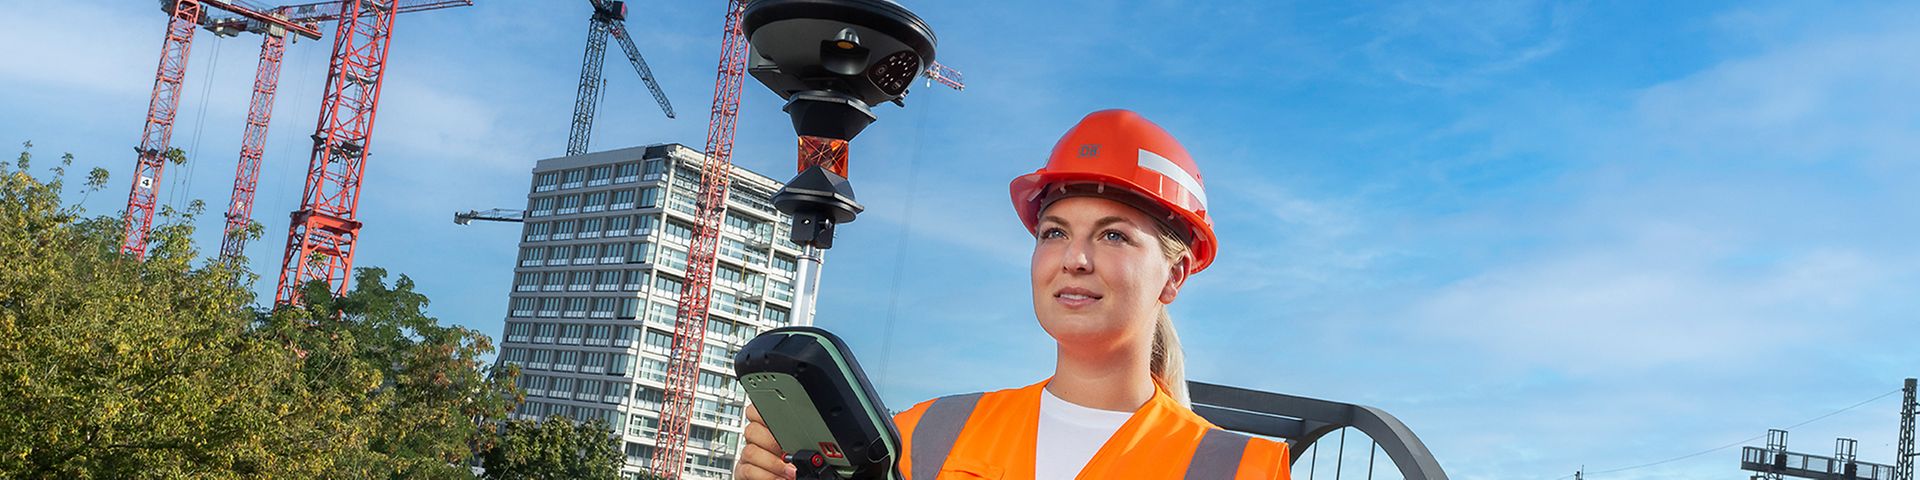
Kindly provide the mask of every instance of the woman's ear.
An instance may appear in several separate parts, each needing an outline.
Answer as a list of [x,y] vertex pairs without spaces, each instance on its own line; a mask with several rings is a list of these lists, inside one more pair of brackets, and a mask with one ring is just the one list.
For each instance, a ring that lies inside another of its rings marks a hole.
[[1174,264],[1170,270],[1170,274],[1157,299],[1163,304],[1170,304],[1174,301],[1189,275],[1187,266],[1191,260],[1191,254],[1183,254]]

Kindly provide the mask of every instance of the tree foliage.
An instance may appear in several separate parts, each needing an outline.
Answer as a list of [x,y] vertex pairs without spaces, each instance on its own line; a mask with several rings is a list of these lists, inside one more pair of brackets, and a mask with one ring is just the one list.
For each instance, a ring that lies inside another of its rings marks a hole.
[[[468,464],[481,452],[505,452],[496,446],[509,444],[497,425],[520,400],[513,382],[518,370],[488,368],[480,359],[494,349],[486,335],[457,326],[444,326],[424,312],[429,301],[404,274],[389,282],[385,270],[359,269],[347,295],[336,297],[320,282],[304,286],[302,307],[254,308],[250,285],[257,278],[238,262],[204,260],[191,243],[193,220],[204,208],[197,200],[183,210],[161,207],[144,262],[119,253],[123,224],[117,217],[85,217],[80,207],[61,203],[69,154],[44,182],[29,174],[32,159],[30,143],[14,163],[0,162],[0,283],[0,478],[472,478]],[[84,183],[88,193],[108,185],[106,171],[93,169]],[[620,458],[589,449],[598,465],[617,471]],[[550,448],[513,439],[513,451]]]
[[622,455],[610,434],[610,427],[598,419],[588,423],[579,423],[556,417],[549,417],[542,421],[510,421],[502,427],[498,445],[481,454],[486,469],[486,478],[504,480],[561,480],[565,479],[610,480],[619,478],[618,468]]

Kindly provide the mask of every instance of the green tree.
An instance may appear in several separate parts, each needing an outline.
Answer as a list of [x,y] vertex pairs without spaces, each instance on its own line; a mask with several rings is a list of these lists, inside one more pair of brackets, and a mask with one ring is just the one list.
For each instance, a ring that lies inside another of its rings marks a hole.
[[[197,202],[183,212],[163,207],[146,262],[134,261],[119,253],[121,222],[111,218],[82,218],[79,207],[60,204],[67,155],[45,184],[28,174],[31,144],[11,166],[0,161],[0,259],[0,342],[0,433],[0,477],[86,478],[241,477],[283,472],[282,467],[309,459],[310,454],[281,445],[274,391],[298,366],[279,347],[247,333],[254,317],[235,306],[249,303],[250,295],[235,283],[241,272],[219,265],[194,266],[190,221],[202,208]],[[105,186],[105,171],[94,170],[87,183],[91,190]]]
[[[205,261],[191,245],[192,223],[204,206],[195,200],[185,210],[161,209],[144,262],[119,253],[123,225],[117,217],[85,217],[79,207],[60,203],[69,154],[44,183],[28,173],[32,157],[30,143],[14,163],[0,162],[0,345],[0,478],[471,478],[468,460],[498,443],[497,421],[520,400],[513,384],[517,369],[487,369],[479,359],[493,349],[488,337],[461,327],[443,326],[424,312],[429,301],[404,274],[389,284],[382,269],[361,269],[347,295],[336,297],[320,282],[303,286],[304,306],[255,311],[249,285],[257,278],[236,262]],[[94,169],[85,181],[89,193],[108,184],[105,170]]]
[[617,441],[605,421],[597,420],[581,424],[559,417],[548,417],[543,421],[509,421],[502,426],[498,443],[481,454],[487,478],[505,480],[618,479],[622,458]]

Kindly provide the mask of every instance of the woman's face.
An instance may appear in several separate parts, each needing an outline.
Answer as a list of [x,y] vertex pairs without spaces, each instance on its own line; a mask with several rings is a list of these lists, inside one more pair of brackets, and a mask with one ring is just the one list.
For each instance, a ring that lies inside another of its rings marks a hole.
[[1175,274],[1172,264],[1163,253],[1155,221],[1140,210],[1109,199],[1081,195],[1056,201],[1042,211],[1036,227],[1037,239],[1031,262],[1031,279],[1035,312],[1041,326],[1065,348],[1115,349],[1136,342],[1150,345],[1160,304],[1171,302],[1185,276]]

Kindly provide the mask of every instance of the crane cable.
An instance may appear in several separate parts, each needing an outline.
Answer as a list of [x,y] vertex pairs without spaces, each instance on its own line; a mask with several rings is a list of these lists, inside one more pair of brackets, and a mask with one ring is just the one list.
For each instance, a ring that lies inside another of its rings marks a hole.
[[[201,82],[203,86],[197,109],[193,133],[186,155],[197,156],[207,108],[218,66],[223,38],[215,34],[211,59],[205,74],[202,75]],[[186,170],[175,176],[169,192],[167,205],[177,213],[179,210],[179,201],[184,199],[190,201],[192,197],[190,190],[194,168],[198,162],[186,161],[180,166]],[[162,151],[162,162],[169,161],[164,158],[167,152]]]
[[[1653,462],[1601,471],[1585,472],[1584,475],[1605,474],[1650,467],[1669,463],[1715,452],[1764,438],[1766,434],[1762,434],[1709,449]],[[1783,430],[1789,430],[1809,424],[1859,407],[1903,391],[1899,388],[1840,409],[1785,427]],[[1559,480],[1575,478],[1574,474],[1555,479]]]
[[897,244],[893,276],[889,289],[889,299],[881,343],[881,370],[878,384],[884,389],[888,385],[887,380],[891,365],[891,353],[892,337],[897,318],[900,286],[904,279],[904,269],[908,252],[907,244],[912,232],[915,193],[917,189],[919,159],[922,153],[921,140],[925,133],[933,102],[929,101],[921,109],[909,147],[907,182],[901,231]]

